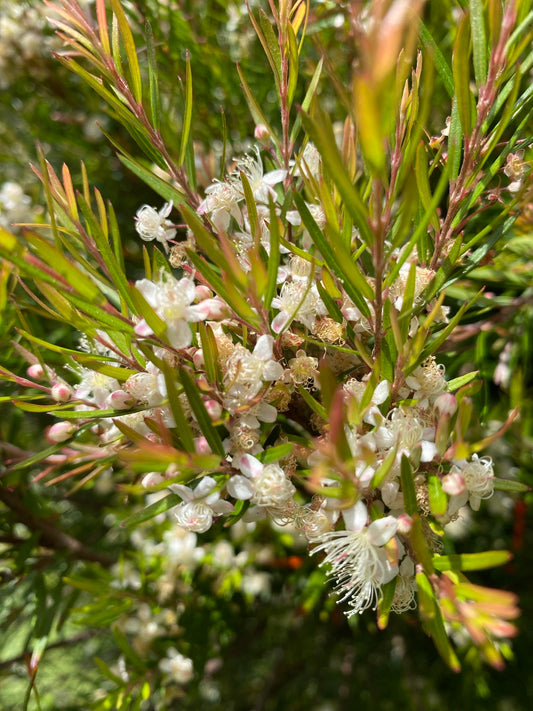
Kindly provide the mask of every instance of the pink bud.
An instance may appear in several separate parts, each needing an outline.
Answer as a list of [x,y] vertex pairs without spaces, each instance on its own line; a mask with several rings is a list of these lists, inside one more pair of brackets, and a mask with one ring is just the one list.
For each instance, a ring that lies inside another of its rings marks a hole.
[[52,425],[48,430],[46,437],[52,443],[60,443],[69,439],[76,429],[73,423],[66,421],[62,421]]
[[204,319],[213,320],[220,320],[226,317],[229,312],[227,304],[219,297],[214,297],[203,300],[197,307]]
[[254,138],[259,141],[263,143],[268,143],[270,140],[270,133],[267,127],[263,124],[259,124],[255,127],[254,134]]
[[39,379],[43,378],[44,374],[44,369],[40,363],[36,363],[28,367],[27,372],[28,376],[34,379],[40,380]]
[[195,447],[197,454],[208,454],[213,453],[205,437],[201,436],[194,439]]
[[412,526],[412,518],[408,514],[404,513],[398,516],[398,533],[403,535],[407,535],[410,533]]
[[72,394],[72,390],[68,384],[60,382],[56,382],[53,386],[51,390],[51,395],[53,399],[57,402],[67,402],[70,398]]
[[204,404],[209,415],[213,421],[219,420],[222,414],[222,406],[215,400],[212,399],[204,401]]
[[159,473],[154,472],[150,472],[144,476],[141,482],[142,486],[146,488],[156,485],[165,480]]
[[456,496],[462,494],[465,490],[465,482],[463,476],[457,472],[451,472],[444,476],[442,480],[442,488],[445,493],[451,496]]
[[193,363],[196,369],[201,369],[204,365],[205,363],[203,355],[203,349],[199,349],[194,353],[193,358]]
[[456,399],[454,395],[450,393],[443,393],[436,398],[434,405],[438,413],[444,416],[451,416],[456,412],[457,408],[457,403]]
[[207,286],[203,285],[199,285],[195,287],[196,300],[201,301],[213,297],[213,293]]
[[132,395],[122,390],[113,391],[108,397],[107,400],[108,405],[113,409],[122,410],[128,409],[134,404],[135,400]]

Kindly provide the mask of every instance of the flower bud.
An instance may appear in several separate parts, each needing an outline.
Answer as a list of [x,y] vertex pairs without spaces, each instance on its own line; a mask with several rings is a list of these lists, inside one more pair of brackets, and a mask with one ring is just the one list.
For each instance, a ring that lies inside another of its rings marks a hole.
[[456,496],[462,494],[465,490],[465,481],[462,475],[457,472],[451,472],[444,476],[442,480],[442,488],[445,493],[451,496]]
[[397,518],[398,522],[398,527],[397,532],[403,535],[407,535],[410,533],[412,526],[412,517],[405,513],[401,513]]
[[197,285],[195,288],[195,293],[197,301],[202,301],[209,298],[213,298],[213,293],[207,286],[203,285]]
[[62,421],[52,425],[48,430],[46,437],[52,443],[60,443],[69,439],[76,429],[73,423],[66,421]]
[[436,399],[434,404],[435,408],[439,414],[443,415],[452,416],[456,412],[457,408],[457,403],[456,399],[454,395],[450,393],[441,393]]
[[210,417],[213,421],[219,420],[222,414],[222,406],[216,400],[210,399],[203,402]]
[[68,384],[61,382],[56,382],[53,386],[51,390],[51,395],[53,399],[57,402],[67,402],[70,398],[72,394],[72,388]]
[[129,393],[123,390],[118,390],[114,391],[108,396],[107,400],[107,404],[112,408],[118,410],[125,410],[131,408],[135,401],[135,398]]
[[142,479],[141,483],[143,487],[147,488],[161,483],[165,479],[158,473],[154,472],[150,472],[145,475]]
[[45,371],[40,363],[36,363],[28,367],[27,372],[28,376],[34,379],[38,380],[43,378]]
[[266,144],[270,142],[270,132],[266,126],[262,124],[260,124],[255,127],[254,134],[254,138],[262,143]]
[[205,363],[202,349],[199,349],[194,353],[193,358],[193,363],[196,369],[201,369],[204,365]]
[[212,452],[211,448],[205,437],[201,436],[194,439],[195,449],[198,454],[211,454]]

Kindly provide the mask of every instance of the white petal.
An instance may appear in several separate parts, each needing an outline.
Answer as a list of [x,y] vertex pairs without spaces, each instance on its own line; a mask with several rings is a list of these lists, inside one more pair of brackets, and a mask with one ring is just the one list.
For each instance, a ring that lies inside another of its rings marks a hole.
[[256,414],[257,418],[263,422],[272,423],[276,421],[277,417],[277,409],[273,406],[264,402],[262,402],[257,405],[256,410]]
[[229,494],[236,499],[247,500],[251,498],[254,492],[254,488],[250,480],[244,476],[240,475],[233,475],[226,485],[226,488]]
[[373,545],[380,546],[388,542],[395,534],[398,528],[398,520],[392,516],[388,516],[377,520],[376,520],[371,523],[368,529],[368,539]]
[[376,387],[372,396],[372,401],[375,405],[379,405],[383,403],[387,398],[389,394],[390,386],[389,381],[383,380]]
[[208,476],[204,476],[199,483],[195,489],[194,494],[195,499],[205,498],[216,486],[216,481],[212,477]]
[[140,292],[149,304],[154,308],[157,306],[159,289],[158,285],[147,279],[143,279],[136,282],[135,285],[136,289]]
[[283,169],[276,169],[278,170],[271,171],[267,173],[263,176],[263,181],[268,185],[274,185],[284,180],[287,174],[287,171]]
[[227,501],[222,499],[221,499],[214,503],[211,507],[215,514],[227,514],[232,513],[235,509],[234,505]]
[[262,473],[264,468],[262,463],[257,459],[251,455],[245,454],[233,461],[234,466],[238,468],[246,476],[252,479],[257,477]]
[[191,488],[181,484],[171,484],[168,488],[173,492],[180,496],[182,500],[187,502],[192,501],[195,497],[193,492]]
[[271,329],[274,333],[278,334],[282,332],[291,318],[290,314],[284,311],[280,311],[274,318],[271,324]]
[[421,456],[421,462],[428,462],[432,461],[437,454],[437,448],[434,442],[429,442],[422,439],[421,446],[422,451]]
[[167,335],[171,346],[178,349],[186,348],[192,344],[192,334],[189,326],[187,322],[181,319],[167,325]]
[[262,374],[262,379],[266,381],[271,381],[280,379],[283,375],[284,371],[281,364],[273,360],[272,360],[267,363],[263,369]]
[[134,329],[135,333],[140,336],[145,337],[152,335],[154,332],[144,319],[143,319],[137,323]]
[[364,528],[366,524],[368,516],[368,511],[366,505],[360,500],[352,507],[341,512],[345,523],[346,529],[351,531],[358,532]]
[[253,355],[262,360],[267,361],[272,359],[273,353],[273,337],[269,335],[261,335],[258,339],[253,351]]

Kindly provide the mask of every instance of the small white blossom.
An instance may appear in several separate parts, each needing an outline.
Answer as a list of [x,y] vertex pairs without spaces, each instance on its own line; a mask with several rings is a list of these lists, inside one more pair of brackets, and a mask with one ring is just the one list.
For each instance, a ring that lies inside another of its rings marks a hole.
[[180,684],[185,684],[191,680],[193,676],[193,663],[191,659],[184,656],[174,648],[167,649],[167,657],[159,661],[159,669],[173,681]]
[[342,512],[347,530],[326,532],[316,539],[319,544],[311,553],[324,552],[326,556],[320,565],[330,565],[328,574],[335,579],[336,589],[341,596],[339,602],[348,601],[350,608],[348,616],[362,612],[370,607],[376,609],[381,593],[381,586],[394,578],[398,572],[398,566],[391,563],[383,546],[396,534],[398,522],[392,515],[374,521],[367,526],[368,511],[363,501],[358,501],[352,508]]
[[317,316],[325,316],[328,312],[320,296],[315,282],[310,284],[308,279],[299,279],[283,284],[280,294],[272,300],[272,306],[280,310],[271,323],[273,333],[281,333],[293,319],[302,323],[309,329],[313,329]]
[[278,464],[272,464],[264,465],[251,455],[245,454],[235,460],[234,465],[241,471],[243,475],[233,475],[226,485],[229,494],[235,498],[245,500],[249,499],[258,506],[265,508],[279,509],[287,503],[295,492],[295,488]]
[[[180,349],[187,348],[192,342],[192,334],[188,323],[202,321],[205,317],[205,304],[192,305],[196,297],[195,284],[191,279],[185,277],[179,280],[168,275],[158,282],[145,279],[140,280],[135,283],[137,289],[157,314],[166,324],[169,343],[175,348]],[[143,318],[135,327],[136,335],[145,336],[153,335],[153,331]]]
[[151,241],[156,240],[162,244],[167,252],[168,250],[168,241],[173,239],[177,232],[170,221],[167,219],[171,212],[173,207],[173,202],[168,202],[158,211],[154,208],[148,205],[144,205],[136,212],[136,231],[144,241]]
[[268,335],[260,335],[252,352],[241,346],[235,348],[227,362],[227,368],[225,376],[226,396],[224,404],[230,413],[234,413],[258,395],[265,383],[280,379],[283,375],[283,367],[273,357],[273,337]]
[[172,484],[168,488],[180,496],[183,500],[173,511],[180,526],[189,531],[200,533],[206,532],[211,526],[215,515],[230,513],[234,508],[230,503],[220,498],[220,491],[216,489],[217,483],[212,477],[204,476],[194,490],[182,484]]

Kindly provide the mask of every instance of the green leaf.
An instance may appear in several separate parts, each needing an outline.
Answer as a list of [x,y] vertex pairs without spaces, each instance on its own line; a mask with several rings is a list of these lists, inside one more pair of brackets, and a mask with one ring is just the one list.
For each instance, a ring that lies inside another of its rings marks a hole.
[[103,660],[98,657],[94,657],[93,660],[102,675],[106,678],[114,683],[118,686],[121,687],[125,686],[127,682],[126,682],[120,677],[116,675],[112,672],[110,668]]
[[467,554],[435,555],[433,558],[435,569],[442,572],[451,570],[458,571],[481,570],[496,567],[508,563],[513,557],[510,552],[503,550],[496,550],[479,553]]
[[130,664],[138,671],[142,673],[146,672],[146,665],[142,658],[138,655],[130,645],[125,635],[120,630],[118,627],[114,626],[112,629],[113,638]]
[[479,375],[479,371],[473,371],[471,372],[448,381],[446,390],[449,392],[453,392],[470,383]]
[[276,135],[256,100],[238,64],[237,65],[237,69],[248,106],[253,119],[256,125],[263,125],[267,128],[268,132],[274,141],[277,142]]
[[172,493],[167,496],[153,503],[122,521],[120,525],[132,528],[143,522],[153,518],[158,515],[164,513],[168,510],[181,503],[181,498],[177,495]]
[[219,435],[216,429],[213,425],[210,417],[201,398],[197,388],[188,372],[183,368],[179,368],[179,378],[191,407],[197,420],[198,424],[212,451],[221,456],[225,456],[225,450]]
[[273,447],[268,447],[265,451],[262,457],[262,463],[265,465],[278,461],[290,455],[294,447],[293,443],[289,442]]
[[394,598],[398,578],[394,577],[393,579],[381,587],[381,597],[378,604],[378,615],[377,622],[379,630],[383,630],[387,627],[391,609]]
[[220,367],[219,356],[217,344],[211,325],[201,322],[197,325],[200,337],[207,377],[212,384],[219,385],[222,383],[222,375]]
[[280,91],[281,83],[281,53],[278,40],[275,34],[268,16],[261,8],[259,11],[259,22],[261,27],[262,33],[261,33],[253,15],[250,14],[251,18],[272,70],[278,92]]
[[454,46],[452,64],[458,113],[464,135],[469,137],[473,128],[472,113],[472,96],[470,90],[470,45],[471,41],[469,17],[465,14],[459,26]]
[[170,409],[176,425],[176,432],[175,434],[184,450],[191,453],[195,452],[194,436],[180,401],[180,396],[176,384],[174,371],[166,362],[162,361],[161,364],[163,371],[167,392]]
[[376,471],[372,479],[370,484],[370,488],[373,489],[379,487],[383,482],[391,470],[396,458],[397,452],[397,445],[395,445],[388,454]]
[[133,159],[122,151],[118,155],[119,160],[133,173],[138,177],[155,192],[167,201],[171,201],[176,205],[181,205],[187,198],[172,184],[155,175],[152,171],[146,168],[137,160]]
[[148,20],[145,21],[145,35],[147,52],[149,84],[149,99],[152,123],[153,127],[159,131],[160,123],[161,109],[156,56],[154,46],[154,40],[152,28]]
[[45,239],[36,233],[26,233],[25,238],[35,249],[37,253],[45,264],[52,265],[55,271],[67,280],[68,284],[78,292],[82,297],[101,304],[105,300],[99,289],[94,283],[63,255],[61,251],[56,248]]
[[187,147],[189,140],[192,117],[193,101],[193,85],[189,51],[186,51],[186,71],[185,94],[185,104],[180,145],[179,160],[180,167],[184,164]]
[[469,0],[470,14],[470,21],[472,38],[473,50],[474,72],[477,86],[480,87],[486,82],[487,76],[487,45],[483,9],[484,4],[482,0]]
[[299,58],[298,45],[297,40],[291,24],[286,25],[288,42],[289,66],[287,96],[287,105],[289,109],[292,105],[298,81]]
[[318,105],[315,110],[316,115],[312,117],[308,113],[301,112],[302,121],[305,129],[316,146],[329,173],[344,201],[346,208],[360,232],[362,240],[368,245],[372,245],[374,237],[369,225],[368,212],[359,193],[347,171],[336,144],[335,138],[329,117]]
[[435,472],[429,472],[427,480],[428,486],[429,500],[431,512],[437,518],[444,515],[446,511],[448,501],[445,493],[444,493],[440,479]]
[[412,527],[410,533],[410,538],[412,546],[418,562],[422,565],[424,571],[428,576],[434,573],[433,557],[427,543],[426,537],[423,530],[421,517],[417,514],[412,515]]
[[440,222],[437,213],[436,208],[432,207],[432,197],[428,175],[427,156],[427,152],[424,144],[420,142],[416,154],[415,171],[419,197],[424,210],[431,210],[430,223],[437,233],[440,229]]
[[531,491],[531,487],[521,482],[506,479],[495,477],[493,480],[495,490],[505,491],[509,492],[518,493],[526,493]]
[[267,281],[264,295],[263,296],[263,302],[266,309],[270,309],[272,300],[276,294],[277,290],[277,282],[278,270],[280,259],[280,239],[278,218],[276,214],[276,210],[274,202],[269,194],[269,206],[270,220],[269,224],[270,242],[270,252],[267,269]]
[[421,20],[420,23],[420,37],[425,47],[428,48],[432,55],[435,66],[443,82],[445,88],[450,98],[454,98],[454,84],[452,72],[441,50],[426,26]]
[[[301,105],[301,110],[308,113],[312,100],[315,95],[321,75],[323,64],[323,58],[322,56],[318,63]],[[301,126],[301,117],[299,113],[293,123],[290,136],[290,142],[293,144],[298,134]]]
[[135,99],[140,105],[142,102],[142,85],[140,69],[134,42],[132,33],[123,9],[119,0],[111,0],[111,5],[118,22],[119,29],[124,43],[132,85],[131,89]]
[[113,284],[117,289],[127,305],[133,310],[134,304],[130,295],[130,288],[121,264],[118,261],[109,244],[108,237],[105,235],[92,211],[90,206],[85,200],[83,196],[79,195],[78,198],[80,209],[87,223],[90,234],[103,258],[108,272]]
[[402,455],[401,462],[401,482],[402,492],[404,500],[405,510],[408,515],[412,516],[417,513],[418,509],[412,469],[408,458],[404,455]]

